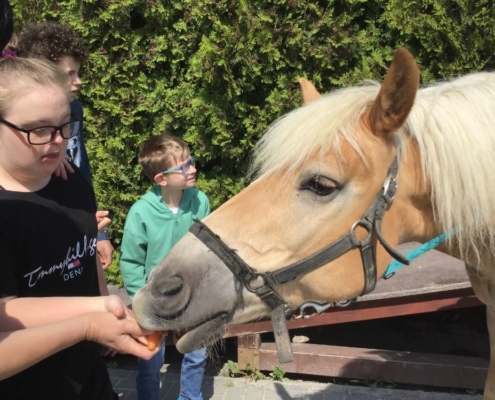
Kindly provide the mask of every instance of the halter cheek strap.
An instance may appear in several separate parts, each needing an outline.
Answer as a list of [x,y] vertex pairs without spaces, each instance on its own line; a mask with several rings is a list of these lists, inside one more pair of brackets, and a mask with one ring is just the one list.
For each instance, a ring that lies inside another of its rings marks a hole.
[[[247,290],[259,296],[272,310],[272,320],[280,363],[286,363],[293,360],[289,337],[285,319],[286,311],[291,308],[272,287],[283,284],[325,265],[351,250],[357,247],[360,251],[363,264],[365,283],[361,295],[371,292],[375,287],[377,279],[377,272],[375,250],[373,243],[373,232],[389,254],[400,263],[408,265],[409,261],[390,247],[384,239],[381,233],[381,227],[384,214],[394,199],[397,187],[395,180],[398,168],[398,161],[395,157],[383,187],[377,195],[362,219],[354,223],[349,233],[321,250],[301,260],[275,271],[267,273],[259,273],[243,261],[237,254],[235,250],[230,248],[213,232],[204,224],[198,220],[190,227],[190,232],[197,236],[210,250],[214,252],[231,271],[236,279],[244,284]],[[355,231],[358,226],[366,229],[368,233],[366,237],[361,240],[356,237]]]

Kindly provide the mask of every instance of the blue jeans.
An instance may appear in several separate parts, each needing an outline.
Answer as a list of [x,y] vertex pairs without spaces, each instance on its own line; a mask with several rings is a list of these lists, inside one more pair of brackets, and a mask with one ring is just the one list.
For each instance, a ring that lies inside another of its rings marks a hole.
[[136,379],[136,387],[138,400],[160,400],[160,370],[164,363],[165,345],[163,342],[159,352],[148,361],[138,358],[138,371]]
[[181,367],[180,388],[180,400],[203,400],[202,391],[202,386],[206,362],[207,358],[206,349],[203,348],[184,355]]
[[[207,356],[204,348],[184,355],[181,367],[180,386],[180,400],[203,400],[202,393],[202,386]],[[160,370],[164,363],[165,348],[165,344],[163,343],[158,353],[148,361],[138,358],[138,373],[136,379],[136,385],[138,400],[160,400]]]

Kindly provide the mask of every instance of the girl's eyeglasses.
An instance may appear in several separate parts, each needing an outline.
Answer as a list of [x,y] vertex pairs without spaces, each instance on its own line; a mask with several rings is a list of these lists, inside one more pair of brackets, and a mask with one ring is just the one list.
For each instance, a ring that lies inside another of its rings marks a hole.
[[28,143],[32,145],[41,145],[49,143],[54,139],[57,132],[60,132],[62,138],[67,139],[78,135],[81,129],[82,123],[81,125],[82,119],[72,117],[70,121],[59,126],[44,126],[31,129],[25,129],[1,118],[0,119],[0,123],[4,124],[10,128],[18,131],[27,134]]
[[186,162],[180,166],[168,169],[161,172],[163,174],[174,172],[182,172],[182,174],[186,177],[189,172],[191,166],[195,167],[196,163],[195,158],[194,156],[190,156],[192,157]]

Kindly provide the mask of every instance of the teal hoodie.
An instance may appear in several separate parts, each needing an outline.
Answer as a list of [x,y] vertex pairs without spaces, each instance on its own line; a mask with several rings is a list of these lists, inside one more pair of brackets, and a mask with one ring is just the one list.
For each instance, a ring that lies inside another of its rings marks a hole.
[[133,205],[129,211],[125,224],[120,257],[120,268],[126,290],[132,299],[136,292],[146,284],[149,275],[155,266],[159,264],[177,242],[186,234],[193,223],[193,219],[202,219],[208,215],[210,211],[209,201],[204,193],[194,188],[184,190],[177,214],[173,213],[164,202],[161,195],[160,186],[156,185]]

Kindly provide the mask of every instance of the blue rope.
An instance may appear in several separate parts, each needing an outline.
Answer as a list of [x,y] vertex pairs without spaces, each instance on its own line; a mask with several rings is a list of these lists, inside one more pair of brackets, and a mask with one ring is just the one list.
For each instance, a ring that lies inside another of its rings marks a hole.
[[[422,245],[408,253],[405,256],[409,261],[413,261],[420,256],[429,251],[433,249],[446,240],[455,233],[455,229],[450,233],[444,233],[434,238],[428,242]],[[383,276],[384,279],[387,279],[393,276],[395,272],[405,265],[396,260],[393,260],[389,265]]]

